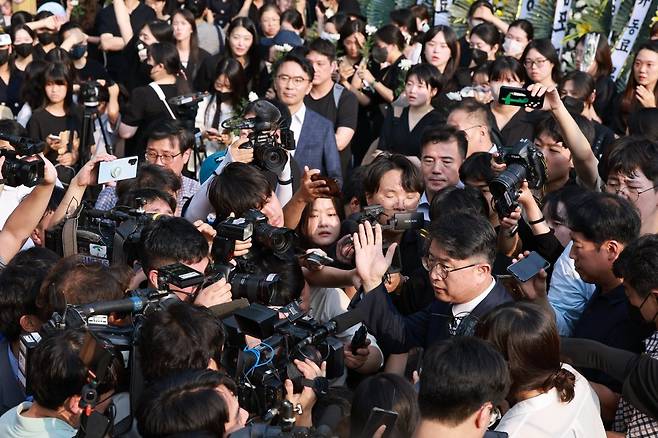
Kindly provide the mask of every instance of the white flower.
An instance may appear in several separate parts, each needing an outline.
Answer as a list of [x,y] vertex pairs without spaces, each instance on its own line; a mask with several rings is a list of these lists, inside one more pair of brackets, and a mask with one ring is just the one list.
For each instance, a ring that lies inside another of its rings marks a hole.
[[325,11],[325,15],[326,19],[330,19],[331,17],[335,15],[335,13],[332,9],[328,9]]
[[334,43],[334,44],[338,42],[340,38],[340,34],[334,34],[323,31],[320,35],[320,38],[327,41]]
[[286,52],[290,52],[293,48],[292,46],[288,44],[284,44],[283,46],[283,50],[281,51],[288,53]]
[[367,35],[373,35],[376,31],[377,33],[377,28],[374,26],[370,25],[366,25],[365,30]]
[[255,92],[251,91],[253,92],[249,92],[248,97],[249,102],[253,102],[259,99],[258,95]]
[[582,18],[582,13],[580,12],[578,12],[574,14],[573,19],[576,21],[580,21]]
[[575,7],[578,9],[585,7],[587,4],[586,0],[578,0],[577,2],[576,0]]
[[408,71],[411,67],[413,65],[412,61],[407,59],[402,59],[404,60],[401,60],[399,65],[400,69],[404,71]]
[[275,51],[280,52],[282,52],[284,50],[283,46],[279,45],[274,45],[274,47]]

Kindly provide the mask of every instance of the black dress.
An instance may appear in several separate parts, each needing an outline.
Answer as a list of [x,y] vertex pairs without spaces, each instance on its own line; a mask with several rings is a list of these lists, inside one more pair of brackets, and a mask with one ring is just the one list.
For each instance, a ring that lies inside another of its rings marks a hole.
[[419,156],[421,148],[421,139],[424,132],[429,128],[441,125],[444,121],[439,112],[435,110],[430,111],[419,120],[412,130],[409,130],[409,108],[407,107],[402,112],[401,117],[395,117],[392,110],[389,110],[382,129],[378,149],[408,156]]
[[[82,124],[82,108],[76,105],[70,107],[65,116],[57,116],[53,115],[44,108],[40,108],[34,111],[27,125],[28,136],[33,139],[45,141],[50,134],[58,136],[63,132],[68,131],[77,131],[78,137],[80,136]],[[58,152],[54,150],[49,150],[46,154],[46,158],[55,163],[58,156]]]

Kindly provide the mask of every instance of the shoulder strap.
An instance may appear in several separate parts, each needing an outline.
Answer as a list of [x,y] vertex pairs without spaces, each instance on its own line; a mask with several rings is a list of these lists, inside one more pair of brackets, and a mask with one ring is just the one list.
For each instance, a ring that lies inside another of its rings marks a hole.
[[162,101],[166,108],[172,118],[172,119],[176,119],[176,117],[170,107],[166,100],[166,98],[163,91],[159,85],[155,82],[152,82],[148,84],[154,91],[160,100]]
[[345,87],[340,84],[336,83],[335,82],[333,89],[333,96],[336,109],[338,109],[339,105],[340,98],[345,88]]

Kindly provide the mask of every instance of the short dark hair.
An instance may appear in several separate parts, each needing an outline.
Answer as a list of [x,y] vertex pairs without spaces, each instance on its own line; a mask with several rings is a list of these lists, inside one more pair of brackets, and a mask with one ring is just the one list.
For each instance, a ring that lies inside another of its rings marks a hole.
[[117,183],[116,192],[118,199],[121,200],[125,194],[130,191],[145,188],[155,189],[169,193],[175,193],[179,191],[181,187],[181,178],[170,169],[166,167],[155,164],[146,163],[140,166],[138,170],[135,178],[121,181]]
[[143,205],[137,200],[142,200],[148,202],[152,202],[158,200],[162,200],[171,208],[172,212],[176,212],[176,199],[169,193],[153,188],[141,188],[139,189],[131,190],[122,196],[118,201],[119,205],[126,206],[132,208],[139,208]]
[[355,197],[357,198],[361,206],[365,206],[367,203],[365,197],[365,193],[363,185],[363,181],[367,172],[368,166],[362,165],[353,169],[342,188],[342,195],[343,205],[347,204]]
[[64,312],[66,304],[87,304],[99,301],[115,300],[122,298],[130,282],[131,272],[127,266],[123,265],[106,266],[100,263],[89,263],[80,255],[73,255],[60,259],[49,272],[42,283],[36,302],[39,317],[44,321],[49,319],[53,312]]
[[595,90],[595,81],[593,77],[587,73],[578,70],[574,70],[565,75],[560,82],[559,89],[562,91],[567,82],[571,81],[574,85],[573,89],[578,93],[577,99],[583,101],[590,97]]
[[510,385],[509,370],[504,358],[491,344],[478,338],[457,336],[430,347],[424,354],[418,398],[422,419],[441,421],[454,426],[462,423],[485,403],[490,402],[496,405],[503,401],[507,395]]
[[458,150],[463,160],[467,155],[468,141],[463,131],[457,129],[449,125],[445,125],[434,128],[430,128],[424,131],[421,137],[421,155],[425,146],[431,143],[449,143],[454,141],[457,142]]
[[487,8],[492,12],[494,12],[494,8],[492,4],[487,0],[475,0],[470,6],[467,13],[467,18],[471,18],[477,9],[483,6]]
[[225,423],[230,420],[228,407],[223,397],[216,389],[227,380],[221,373],[211,370],[185,370],[179,374],[170,376],[148,387],[142,395],[136,414],[138,429],[141,436],[145,438],[169,436],[188,436],[192,433],[207,436],[222,437],[225,432]]
[[209,248],[206,239],[192,224],[183,218],[164,216],[150,222],[144,227],[140,239],[140,262],[145,273],[176,262],[195,263],[208,256]]
[[491,265],[496,257],[497,239],[496,232],[486,217],[463,212],[458,212],[452,215],[442,216],[431,224],[430,231],[431,240],[437,242],[450,258],[457,260],[465,260],[471,257],[478,256],[484,257]]
[[441,217],[449,217],[458,212],[463,212],[488,218],[490,211],[487,201],[483,194],[478,189],[468,186],[461,188],[453,186],[449,186],[438,191],[434,196],[431,202],[429,212],[431,221],[434,221]]
[[382,373],[368,377],[359,384],[355,391],[353,399],[350,420],[350,436],[361,436],[372,408],[376,407],[387,410],[391,410],[398,413],[397,421],[392,431],[388,432],[392,438],[400,438],[412,436],[420,418],[416,393],[410,383],[403,376],[387,373]]
[[307,75],[309,80],[312,80],[314,76],[314,69],[311,63],[305,58],[289,52],[277,60],[274,64],[272,68],[272,76],[275,77],[277,76],[279,70],[284,63],[288,62],[292,62],[298,64]]
[[508,56],[501,56],[496,58],[492,63],[489,70],[489,81],[501,81],[509,78],[510,74],[516,77],[520,82],[525,83],[527,78],[525,70],[521,63],[515,58]]
[[425,84],[431,88],[440,91],[442,87],[441,80],[441,74],[437,67],[428,63],[419,63],[410,68],[406,76],[406,82],[414,75],[417,79],[417,80]]
[[639,136],[644,137],[655,142],[658,141],[658,126],[655,122],[658,118],[658,108],[640,108],[630,114],[628,120],[628,127],[629,135],[634,136]]
[[500,31],[492,24],[487,22],[483,22],[483,23],[476,25],[471,31],[470,35],[476,35],[480,38],[485,42],[491,46],[499,45],[500,46],[502,38]]
[[652,181],[654,185],[658,185],[658,144],[652,141],[638,137],[633,138],[628,138],[629,141],[622,147],[612,147],[607,161],[608,177],[612,173],[619,172],[625,175],[630,175],[639,168],[643,172],[648,179]]
[[172,144],[177,145],[182,154],[194,146],[195,139],[193,133],[189,130],[178,120],[171,119],[169,120],[162,120],[155,124],[150,126],[150,130],[147,141],[156,140],[168,139],[172,141]]
[[569,223],[571,231],[582,233],[586,239],[599,245],[608,240],[615,240],[623,244],[628,244],[639,236],[641,222],[639,214],[634,205],[625,198],[610,193],[594,192],[589,192],[580,199],[579,205],[570,212]]
[[52,251],[45,248],[35,247],[18,253],[0,273],[0,331],[10,343],[18,340],[21,332],[20,318],[24,315],[37,315],[36,300],[42,283],[50,269],[54,266],[59,257]]
[[623,278],[624,283],[631,286],[641,298],[645,298],[654,290],[658,289],[658,278],[655,274],[658,270],[658,235],[654,234],[650,234],[641,237],[626,246],[620,255],[615,261],[613,265],[614,274],[619,278]]
[[560,341],[554,316],[537,303],[529,302],[513,302],[500,305],[487,314],[479,323],[476,329],[477,336],[489,341],[502,353],[509,365],[511,378],[510,396],[522,391],[537,390],[547,391],[555,387],[562,402],[568,402],[573,399],[575,392],[575,375],[561,367],[560,354]]
[[399,154],[380,154],[368,167],[363,183],[364,192],[368,195],[373,195],[379,190],[380,182],[384,174],[392,170],[399,170],[402,172],[401,181],[403,189],[408,192],[412,192],[423,193],[424,187],[422,177],[418,168],[407,158],[403,155]]
[[79,354],[84,338],[84,332],[76,330],[55,331],[51,336],[41,340],[34,350],[28,365],[28,376],[35,401],[45,408],[55,410],[62,406],[69,397],[81,394],[83,386],[87,383],[88,369],[82,361]]
[[144,322],[139,333],[139,349],[142,371],[146,380],[149,381],[188,369],[202,370],[207,369],[210,359],[214,359],[219,366],[225,337],[223,323],[206,308],[192,305],[184,302],[174,302],[161,311],[152,313]]
[[221,173],[215,176],[208,189],[208,198],[215,211],[218,219],[226,219],[232,212],[239,218],[250,209],[260,209],[274,190],[270,182],[261,171],[249,164],[235,162],[227,165]]
[[336,61],[336,46],[329,41],[325,40],[321,38],[316,38],[309,43],[307,47],[309,52],[313,51],[328,58],[330,62]]
[[458,110],[464,111],[470,117],[476,118],[478,122],[486,126],[490,131],[492,126],[495,126],[492,113],[488,109],[488,107],[472,98],[465,98],[460,102],[453,106],[450,111],[451,113]]
[[491,167],[491,162],[492,154],[485,152],[476,152],[468,157],[462,164],[459,169],[460,180],[464,182],[468,180],[476,180],[488,183],[495,177],[495,175]]

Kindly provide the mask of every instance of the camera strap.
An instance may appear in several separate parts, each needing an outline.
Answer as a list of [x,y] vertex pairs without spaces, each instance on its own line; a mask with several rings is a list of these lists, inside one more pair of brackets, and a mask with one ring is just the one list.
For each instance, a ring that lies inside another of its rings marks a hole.
[[163,91],[159,85],[155,82],[150,82],[149,85],[154,91],[158,97],[163,103],[165,106],[171,117],[175,120],[176,118],[172,110],[167,102],[166,98]]

